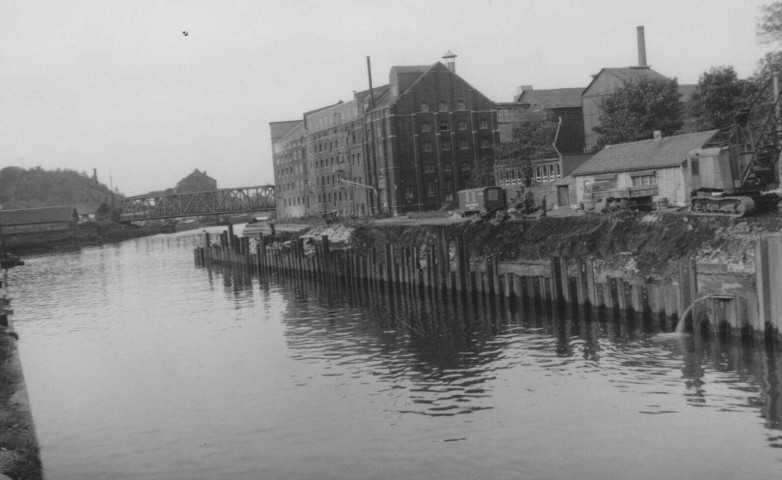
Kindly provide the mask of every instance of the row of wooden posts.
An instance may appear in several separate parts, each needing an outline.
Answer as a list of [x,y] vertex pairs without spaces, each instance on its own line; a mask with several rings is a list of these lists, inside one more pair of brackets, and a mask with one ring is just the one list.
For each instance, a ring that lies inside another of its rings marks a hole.
[[298,239],[280,244],[261,234],[255,239],[236,237],[230,228],[222,232],[218,244],[213,244],[207,232],[203,246],[195,249],[195,261],[200,264],[236,264],[252,268],[263,276],[278,272],[286,272],[316,281],[353,288],[360,287],[379,290],[394,285],[420,289],[431,294],[445,297],[470,294],[483,296],[494,301],[543,302],[550,304],[568,304],[650,318],[665,331],[674,331],[680,319],[685,318],[687,331],[704,334],[739,335],[747,337],[764,336],[776,339],[777,332],[758,312],[758,298],[754,295],[705,295],[698,292],[698,276],[696,263],[690,259],[680,262],[678,279],[669,282],[629,280],[621,277],[598,277],[590,260],[555,257],[548,260],[546,268],[526,274],[511,271],[491,257],[479,262],[470,259],[468,246],[464,238],[448,239],[443,231],[435,242],[412,247],[386,243],[379,248],[357,249],[335,249],[326,235],[317,241]]

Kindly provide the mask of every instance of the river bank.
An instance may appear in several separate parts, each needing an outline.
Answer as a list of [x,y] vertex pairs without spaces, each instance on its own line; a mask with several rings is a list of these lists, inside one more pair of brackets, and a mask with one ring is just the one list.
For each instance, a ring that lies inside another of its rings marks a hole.
[[93,223],[81,225],[71,230],[58,232],[18,235],[6,235],[4,239],[6,250],[17,254],[28,253],[40,253],[113,243],[129,239],[153,235],[160,233],[160,226],[148,227],[127,226],[115,223],[108,223],[100,224]]
[[15,332],[10,327],[0,332],[0,393],[0,474],[15,479],[35,480],[42,479],[43,475],[38,443],[17,348],[17,340]]
[[596,266],[614,275],[638,276],[662,280],[675,278],[678,273],[674,262],[690,258],[701,264],[710,264],[727,273],[746,274],[754,273],[755,246],[761,237],[782,233],[782,215],[777,213],[747,218],[703,217],[680,212],[650,213],[635,213],[626,212],[611,215],[560,217],[552,217],[521,221],[510,221],[496,224],[489,222],[464,222],[445,225],[382,225],[368,222],[320,227],[303,234],[310,236],[327,235],[338,238],[348,246],[358,248],[374,247],[389,242],[410,246],[436,242],[441,230],[450,238],[464,238],[468,244],[472,261],[479,263],[489,257],[506,264],[524,264],[548,261],[550,257],[582,258],[594,261]]

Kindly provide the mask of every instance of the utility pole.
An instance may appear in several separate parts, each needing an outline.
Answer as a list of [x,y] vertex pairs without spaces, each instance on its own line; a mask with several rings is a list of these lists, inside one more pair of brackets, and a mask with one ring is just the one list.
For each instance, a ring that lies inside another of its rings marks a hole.
[[[367,174],[369,182],[374,185],[378,184],[377,168],[375,150],[375,140],[374,127],[372,119],[372,113],[375,107],[374,96],[372,81],[371,65],[370,56],[366,57],[367,64],[370,104],[370,109],[368,114],[364,116],[369,118],[368,125],[370,132],[370,138],[368,142],[368,150],[367,163],[369,167]],[[371,203],[369,207],[370,213],[374,210],[379,213],[380,204],[379,194],[377,198],[371,199]],[[373,209],[373,203],[377,203]]]

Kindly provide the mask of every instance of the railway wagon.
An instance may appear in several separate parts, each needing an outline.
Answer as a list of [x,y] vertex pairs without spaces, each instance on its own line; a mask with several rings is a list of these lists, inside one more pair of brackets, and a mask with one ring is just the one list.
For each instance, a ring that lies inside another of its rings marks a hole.
[[462,190],[458,191],[459,212],[461,216],[465,217],[477,214],[484,215],[507,205],[507,196],[505,190],[500,187],[494,186],[492,187],[482,187]]

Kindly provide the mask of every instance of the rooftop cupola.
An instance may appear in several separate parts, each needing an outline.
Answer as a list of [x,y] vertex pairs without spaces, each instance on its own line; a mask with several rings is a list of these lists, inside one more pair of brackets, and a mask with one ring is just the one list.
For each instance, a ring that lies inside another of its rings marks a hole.
[[452,72],[455,73],[455,59],[458,55],[448,50],[442,57],[442,59],[447,68]]

